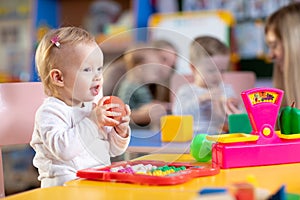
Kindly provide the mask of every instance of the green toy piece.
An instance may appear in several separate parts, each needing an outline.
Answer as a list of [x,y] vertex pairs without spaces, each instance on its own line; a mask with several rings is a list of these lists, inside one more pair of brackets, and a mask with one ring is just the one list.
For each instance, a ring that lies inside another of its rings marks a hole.
[[250,134],[252,131],[252,126],[251,126],[249,118],[247,113],[241,113],[239,114],[230,114],[228,117],[229,133],[245,133]]
[[207,140],[206,138],[207,134],[197,134],[193,139],[191,143],[190,149],[190,153],[196,161],[201,162],[207,162],[211,160],[212,158],[212,146],[213,142]]
[[291,106],[288,106],[282,109],[279,115],[279,127],[281,131],[282,134],[295,134],[300,133],[300,109],[296,108],[295,106],[295,102],[293,102]]

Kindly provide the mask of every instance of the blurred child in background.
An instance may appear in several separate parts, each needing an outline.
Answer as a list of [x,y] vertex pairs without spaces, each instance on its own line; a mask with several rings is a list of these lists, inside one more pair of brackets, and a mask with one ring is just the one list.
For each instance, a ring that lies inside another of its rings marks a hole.
[[109,63],[104,67],[103,74],[103,78],[105,83],[103,87],[103,95],[108,95],[106,96],[113,95],[117,95],[117,92],[120,86],[120,84],[126,73],[126,65],[124,60],[123,55],[122,55],[117,58]]
[[190,47],[190,65],[194,79],[193,83],[186,84],[179,88],[173,108],[172,112],[176,115],[192,115],[194,118],[194,131],[201,133],[215,134],[228,131],[227,125],[227,114],[240,113],[239,106],[239,102],[231,86],[223,83],[221,72],[225,71],[229,68],[230,62],[230,51],[228,47],[216,38],[208,36],[196,37]]
[[163,67],[160,63],[160,58],[158,54],[153,46],[146,44],[135,44],[126,51],[124,55],[124,59],[126,64],[126,73],[124,78],[121,83],[120,87],[117,94],[125,103],[129,104],[132,111],[131,116],[131,125],[135,128],[144,127],[154,129],[158,129],[160,124],[160,117],[167,113],[167,103],[155,99],[151,91],[150,85],[155,84],[164,84],[160,81],[164,80],[163,76],[167,73],[168,68]]
[[154,95],[156,99],[161,101],[170,102],[170,81],[171,77],[175,71],[176,70],[177,52],[177,51],[174,45],[166,40],[161,39],[159,40],[153,40],[152,43],[153,47],[156,51],[158,54],[160,59],[160,63],[162,66],[162,68],[166,68],[160,73],[165,73],[163,74],[162,75],[162,83],[160,84],[156,84],[155,93]]
[[[169,42],[165,40],[154,40],[148,43],[150,44],[145,44],[145,48],[152,48],[158,54],[159,62],[161,66],[160,74],[157,74],[157,76],[161,76],[159,83],[154,83],[148,84],[154,99],[165,102],[170,102],[170,92],[169,90],[170,78],[174,72],[177,58],[176,48]],[[106,83],[103,88],[104,95],[116,95],[120,87],[122,80],[125,76],[126,72],[126,62],[124,58],[125,52],[110,63],[104,68],[103,76]],[[172,110],[169,107],[168,110]]]

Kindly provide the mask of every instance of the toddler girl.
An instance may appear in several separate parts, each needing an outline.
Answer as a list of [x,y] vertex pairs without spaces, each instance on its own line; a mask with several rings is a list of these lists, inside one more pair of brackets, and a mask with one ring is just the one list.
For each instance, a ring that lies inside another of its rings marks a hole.
[[[110,104],[104,105],[103,102],[110,97],[102,97],[102,90],[103,80],[102,76],[103,60],[103,53],[94,39],[89,33],[82,29],[75,27],[64,27],[49,32],[44,36],[39,45],[36,52],[36,64],[45,92],[48,96],[38,110],[36,114],[35,123],[32,139],[30,144],[36,152],[33,162],[34,166],[38,168],[39,174],[38,178],[41,182],[41,187],[47,187],[61,185],[70,180],[75,179],[77,170],[97,166],[103,166],[110,165],[110,158],[124,153],[130,141],[130,131],[129,124],[131,111],[128,105],[125,106],[126,114],[120,122],[110,118],[121,114],[107,110],[120,105]],[[92,103],[98,95],[100,98],[98,104]],[[105,126],[108,124],[113,124],[113,126]]]

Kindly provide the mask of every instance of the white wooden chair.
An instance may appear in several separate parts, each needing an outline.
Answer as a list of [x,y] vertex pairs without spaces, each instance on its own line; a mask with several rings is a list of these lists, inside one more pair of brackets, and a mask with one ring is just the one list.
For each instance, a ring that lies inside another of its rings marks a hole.
[[33,130],[34,124],[35,113],[38,108],[42,103],[45,97],[43,90],[42,84],[39,82],[20,82],[16,83],[0,83],[0,114],[1,118],[0,129],[0,198],[5,196],[4,183],[4,178],[2,160],[2,153],[1,149],[3,146],[23,144],[27,144],[30,142]]
[[[231,85],[237,96],[238,97],[240,98],[241,102],[242,102],[240,95],[242,91],[249,89],[254,88],[256,84],[256,76],[254,72],[252,71],[230,71],[222,73],[222,76],[224,83],[231,84]],[[180,74],[174,73],[171,78],[170,81],[170,91],[171,91],[170,95],[170,99],[171,103],[173,103],[176,95],[177,90],[183,85],[186,84],[193,82],[193,75],[189,74]]]
[[242,91],[250,89],[255,87],[256,81],[256,74],[252,71],[227,71],[222,74],[222,76],[224,83],[231,84],[237,96],[239,97],[242,95],[240,95]]

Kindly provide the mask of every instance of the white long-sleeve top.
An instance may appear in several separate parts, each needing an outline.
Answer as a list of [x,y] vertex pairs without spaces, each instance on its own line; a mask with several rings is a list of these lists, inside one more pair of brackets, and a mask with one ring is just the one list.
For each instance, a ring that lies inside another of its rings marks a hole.
[[124,153],[128,146],[130,139],[130,132],[128,138],[123,138],[116,133],[112,127],[104,127],[101,131],[96,124],[88,118],[92,109],[92,102],[86,103],[81,108],[68,106],[62,101],[53,97],[48,97],[41,106],[36,113],[34,130],[30,144],[36,152],[33,162],[34,166],[38,168],[39,174],[38,179],[42,181],[42,187],[54,186],[57,183],[63,183],[69,179],[76,177],[77,170],[97,166],[106,166],[111,164],[110,158]]
[[[208,101],[201,104],[199,101],[199,97],[208,93],[209,93],[209,89],[199,87],[193,83],[189,84],[186,84],[180,87],[176,95],[176,99],[173,105],[172,110],[173,115],[192,115],[194,120],[194,132],[201,133],[216,134],[221,132],[221,128],[224,122],[224,118],[220,117],[215,117],[217,113],[214,113],[213,105],[211,101]],[[223,90],[224,94],[220,94],[226,99],[236,97],[231,85],[225,84],[223,86]]]

